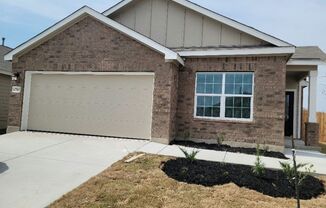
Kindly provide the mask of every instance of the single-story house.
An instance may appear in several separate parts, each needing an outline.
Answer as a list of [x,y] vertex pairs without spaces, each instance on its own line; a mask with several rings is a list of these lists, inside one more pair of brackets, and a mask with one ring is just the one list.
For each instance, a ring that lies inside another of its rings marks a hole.
[[9,115],[8,131],[29,130],[146,139],[162,143],[169,143],[175,139],[189,139],[197,141],[216,141],[217,135],[225,134],[226,143],[239,146],[254,146],[258,143],[268,145],[274,149],[283,150],[286,136],[300,137],[300,117],[302,110],[301,100],[303,84],[309,85],[309,121],[305,126],[312,144],[318,140],[318,125],[316,121],[316,90],[318,65],[323,63],[325,55],[318,47],[298,47],[265,33],[186,0],[124,0],[102,13],[85,6],[16,48],[5,56],[6,60],[12,61],[13,69],[17,79],[13,84],[15,91],[11,93]]
[[11,67],[11,63],[6,61],[4,61],[4,55],[11,51],[12,49],[4,45],[4,39],[2,39],[2,43],[0,46],[0,134],[4,133],[6,132],[8,116],[8,111],[9,97],[11,86],[11,74],[12,76]]

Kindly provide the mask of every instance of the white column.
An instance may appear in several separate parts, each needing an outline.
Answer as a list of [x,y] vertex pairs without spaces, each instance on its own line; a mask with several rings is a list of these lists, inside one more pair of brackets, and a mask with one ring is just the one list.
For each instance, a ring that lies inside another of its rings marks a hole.
[[309,95],[308,106],[309,118],[308,122],[311,123],[317,123],[317,114],[316,116],[317,110],[317,80],[318,72],[317,70],[315,71],[310,71],[309,74]]
[[298,91],[299,91],[298,95],[298,115],[297,126],[298,126],[297,130],[297,134],[298,138],[304,138],[304,135],[301,135],[301,129],[305,126],[302,126],[302,114],[303,108],[302,103],[303,95],[303,91],[304,87],[308,87],[308,82],[304,80],[302,80],[299,82],[299,86]]

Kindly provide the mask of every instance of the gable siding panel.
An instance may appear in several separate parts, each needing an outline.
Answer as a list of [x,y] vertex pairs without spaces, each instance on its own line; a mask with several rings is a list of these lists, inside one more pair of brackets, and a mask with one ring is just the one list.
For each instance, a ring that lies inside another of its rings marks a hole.
[[184,7],[172,2],[169,2],[168,7],[168,15],[167,36],[167,41],[166,46],[171,48],[178,47],[183,47],[184,45],[184,36],[185,16],[185,7]]
[[203,23],[203,47],[214,46],[220,46],[221,42],[221,30],[222,24],[218,22],[217,22],[212,19],[205,17]]
[[133,6],[129,6],[121,11],[121,13],[117,14],[117,16],[112,18],[114,19],[118,22],[132,29],[135,29],[135,20],[136,22],[135,14],[135,10]]
[[167,0],[152,0],[152,12],[151,31],[151,38],[155,40],[161,44],[164,45],[166,44],[167,21],[167,15],[168,5]]
[[227,47],[252,46],[271,45],[266,42],[231,27],[185,7],[170,0],[139,0],[133,2],[110,15],[109,17],[125,25],[167,47],[173,48],[192,47]]
[[135,7],[136,19],[135,30],[144,35],[148,37],[150,37],[151,16],[151,0],[143,0],[136,4]]
[[245,46],[258,45],[262,45],[263,43],[262,41],[254,37],[248,35],[244,33],[241,33],[241,46]]
[[185,27],[185,39],[184,46],[187,47],[201,47],[202,45],[202,41],[203,35],[202,37],[203,31],[203,16],[198,13],[188,9],[186,10]]
[[226,25],[223,25],[222,28],[221,45],[224,46],[240,46],[240,39],[241,33],[235,29],[232,28]]

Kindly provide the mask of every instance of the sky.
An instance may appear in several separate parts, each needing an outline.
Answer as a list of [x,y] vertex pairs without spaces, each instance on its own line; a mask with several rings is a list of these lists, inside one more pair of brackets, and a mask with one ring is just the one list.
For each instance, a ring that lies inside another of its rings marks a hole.
[[[191,0],[202,6],[255,28],[298,46],[317,45],[326,52],[326,0],[223,0]],[[100,12],[105,10],[119,2],[119,0],[0,0],[0,37],[6,37],[6,45],[13,48],[24,42],[59,21],[84,5],[87,5]],[[319,68],[317,108],[320,111],[326,112],[326,65]]]

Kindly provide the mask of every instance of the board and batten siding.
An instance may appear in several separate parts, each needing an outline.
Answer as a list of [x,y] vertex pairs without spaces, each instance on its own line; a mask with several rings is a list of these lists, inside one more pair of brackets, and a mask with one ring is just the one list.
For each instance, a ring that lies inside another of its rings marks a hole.
[[11,77],[7,75],[0,74],[0,130],[8,128],[7,127],[8,112],[9,98],[10,90],[11,84],[10,86],[11,81]]
[[268,43],[219,22],[187,8],[172,1],[168,0],[140,0],[130,4],[110,15],[109,17],[118,22],[154,40],[167,47],[172,48],[203,47],[235,47],[256,46],[269,45]]

